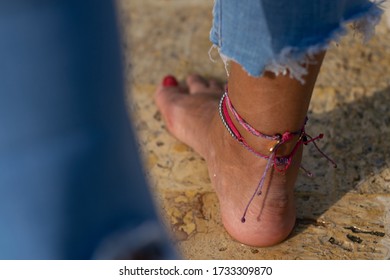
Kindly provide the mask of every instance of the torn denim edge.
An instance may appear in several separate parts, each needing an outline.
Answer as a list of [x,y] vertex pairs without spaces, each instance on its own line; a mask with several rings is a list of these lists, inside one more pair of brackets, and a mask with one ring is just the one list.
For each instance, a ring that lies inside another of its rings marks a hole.
[[[308,74],[308,66],[317,62],[314,60],[314,56],[328,49],[332,42],[338,43],[342,37],[348,33],[348,25],[351,24],[352,30],[356,33],[361,34],[363,39],[363,43],[367,43],[375,33],[375,27],[379,22],[384,11],[381,5],[388,0],[374,0],[371,7],[367,10],[356,14],[347,19],[341,19],[339,26],[332,31],[320,41],[316,44],[303,48],[291,46],[284,47],[277,56],[266,65],[261,72],[269,71],[274,73],[276,75],[288,75],[292,78],[298,80],[301,84],[305,84],[304,76]],[[220,56],[225,66],[227,76],[229,76],[229,61],[232,60],[238,62],[233,58],[222,53],[220,47],[214,43],[209,50],[209,57],[212,62],[216,62],[212,55],[213,48],[217,49]],[[244,65],[241,65],[250,76],[256,77],[256,75],[252,75],[245,67]]]
[[215,60],[212,54],[212,51],[215,49],[217,49],[218,52],[220,57],[223,62],[225,67],[226,74],[229,78],[229,60],[231,60],[230,58],[222,53],[220,49],[217,45],[213,44],[210,48],[208,52],[209,58],[211,61],[215,63],[216,62],[216,58]]

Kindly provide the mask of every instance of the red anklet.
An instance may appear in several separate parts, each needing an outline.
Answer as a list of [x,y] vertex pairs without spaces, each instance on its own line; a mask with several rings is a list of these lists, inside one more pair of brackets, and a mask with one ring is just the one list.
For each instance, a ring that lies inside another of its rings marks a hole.
[[[244,211],[241,222],[245,223],[245,217],[249,207],[256,195],[261,195],[267,173],[272,165],[276,171],[283,172],[287,170],[291,164],[293,156],[295,155],[298,149],[302,144],[306,145],[309,143],[313,143],[318,151],[330,162],[332,163],[335,168],[337,167],[336,163],[320,150],[315,141],[323,138],[323,133],[314,138],[309,135],[305,132],[305,126],[308,119],[307,116],[300,130],[293,132],[285,132],[282,134],[268,135],[260,132],[254,128],[239,115],[230,101],[227,90],[226,91],[219,102],[219,113],[223,123],[232,137],[235,139],[249,151],[258,157],[267,159],[267,163],[264,171],[255,191],[249,201]],[[228,108],[239,124],[247,131],[257,137],[260,137],[269,140],[278,141],[270,150],[270,154],[267,155],[260,153],[252,148],[246,141],[235,126],[228,112]],[[286,156],[277,156],[278,149],[284,144],[292,140],[294,136],[299,136],[298,140],[290,154]],[[301,166],[308,176],[312,176],[311,173]]]

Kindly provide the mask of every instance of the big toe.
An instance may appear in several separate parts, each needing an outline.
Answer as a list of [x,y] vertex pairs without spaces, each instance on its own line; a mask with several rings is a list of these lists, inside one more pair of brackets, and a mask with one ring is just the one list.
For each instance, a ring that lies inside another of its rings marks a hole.
[[184,94],[189,92],[186,89],[180,86],[175,77],[171,76],[166,76],[158,86],[155,92],[155,101],[157,105],[160,110],[164,110],[165,107],[169,106],[176,97]]

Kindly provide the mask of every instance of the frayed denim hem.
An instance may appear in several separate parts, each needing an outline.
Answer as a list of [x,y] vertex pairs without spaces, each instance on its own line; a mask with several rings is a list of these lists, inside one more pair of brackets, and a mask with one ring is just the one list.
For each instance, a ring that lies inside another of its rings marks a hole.
[[315,43],[304,47],[286,46],[282,50],[266,63],[258,73],[252,71],[246,67],[245,63],[242,63],[232,55],[221,50],[221,40],[216,41],[212,39],[213,43],[209,51],[209,56],[212,61],[215,61],[212,54],[213,49],[217,49],[221,58],[224,63],[227,75],[229,76],[228,65],[231,60],[241,65],[246,70],[249,75],[256,77],[261,77],[266,70],[277,75],[288,75],[292,78],[297,80],[303,84],[305,83],[304,76],[308,74],[308,65],[316,63],[314,56],[328,49],[332,42],[338,43],[343,35],[347,35],[350,26],[353,31],[361,35],[365,44],[375,33],[375,26],[379,23],[383,10],[381,6],[386,0],[375,0],[366,11],[357,13],[346,19],[341,20],[338,27],[329,32]]

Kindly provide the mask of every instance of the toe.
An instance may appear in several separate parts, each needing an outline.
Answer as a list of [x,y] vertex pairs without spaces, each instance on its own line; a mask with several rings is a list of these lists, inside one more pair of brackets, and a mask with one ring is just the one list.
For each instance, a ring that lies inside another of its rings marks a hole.
[[163,86],[172,86],[174,87],[179,85],[179,84],[176,78],[172,75],[168,75],[164,77],[162,83]]
[[161,102],[166,101],[178,94],[182,95],[187,93],[188,95],[188,90],[187,88],[183,88],[178,82],[174,76],[169,75],[165,76],[161,82],[157,87],[156,91],[155,92],[155,100],[158,106]]
[[178,87],[168,87],[162,85],[162,84],[157,87],[157,88],[155,92],[154,99],[159,111],[160,111],[165,123],[168,130],[172,132],[173,128],[174,121],[173,114],[173,109],[175,102],[175,101],[179,97],[184,95],[180,92],[180,88]]
[[175,98],[179,95],[183,95],[184,91],[183,89],[177,86],[174,87],[172,86],[167,87],[162,84],[160,84],[157,88],[155,92],[155,101],[157,105],[160,110],[165,111],[165,108],[169,106]]
[[207,80],[201,76],[199,75],[194,74],[188,76],[186,81],[189,89],[189,93],[191,94],[204,93],[208,91],[209,89],[209,85]]

